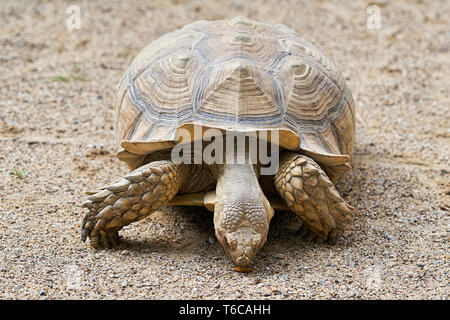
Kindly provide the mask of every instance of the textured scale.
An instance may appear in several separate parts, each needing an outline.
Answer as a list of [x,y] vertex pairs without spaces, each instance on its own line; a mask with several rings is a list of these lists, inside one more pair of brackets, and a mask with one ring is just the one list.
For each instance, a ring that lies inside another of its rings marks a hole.
[[116,126],[118,142],[123,149],[118,155],[133,169],[141,165],[146,155],[154,151],[172,147],[177,141],[177,129],[186,125],[199,124],[208,127],[246,131],[255,131],[268,129],[291,131],[292,135],[281,135],[280,145],[293,151],[298,149],[323,165],[331,179],[349,169],[350,155],[354,145],[355,119],[353,99],[340,72],[330,59],[292,30],[284,26],[274,26],[239,17],[233,19],[214,21],[200,21],[168,34],[150,44],[139,54],[125,73],[119,85],[116,109]]
[[117,233],[122,227],[146,217],[172,198],[178,191],[181,184],[181,179],[180,174],[177,174],[179,166],[173,164],[169,161],[156,161],[143,166],[127,175],[113,184],[105,187],[100,191],[88,197],[87,201],[83,203],[83,207],[88,208],[89,212],[84,217],[81,223],[83,241],[89,236],[93,247],[97,248],[104,247],[111,247],[117,244],[119,240]]

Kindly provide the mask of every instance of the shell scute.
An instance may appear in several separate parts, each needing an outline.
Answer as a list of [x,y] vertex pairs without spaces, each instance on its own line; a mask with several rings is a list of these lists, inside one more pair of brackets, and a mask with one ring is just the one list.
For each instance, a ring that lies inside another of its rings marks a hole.
[[140,159],[153,151],[173,146],[177,141],[177,130],[197,124],[204,126],[226,130],[230,128],[246,131],[280,130],[280,145],[290,149],[299,149],[322,164],[328,172],[339,174],[348,169],[349,157],[354,146],[355,114],[353,99],[339,70],[330,59],[292,30],[285,26],[265,24],[241,17],[217,21],[199,21],[162,37],[149,45],[135,58],[119,84],[115,109],[117,140],[124,150],[119,156],[132,167],[141,163]]

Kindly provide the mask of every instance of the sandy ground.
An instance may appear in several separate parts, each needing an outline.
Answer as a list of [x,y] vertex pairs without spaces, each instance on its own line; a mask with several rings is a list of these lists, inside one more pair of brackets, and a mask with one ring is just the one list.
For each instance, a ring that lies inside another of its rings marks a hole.
[[[96,298],[179,299],[246,298],[271,299],[449,299],[448,241],[450,200],[449,165],[449,15],[449,1],[274,1],[133,1],[132,5],[121,2],[69,1],[39,2],[2,0],[0,11],[0,299],[92,299]],[[297,232],[300,224],[293,213],[279,213],[272,221],[268,241],[255,259],[256,270],[248,274],[235,273],[215,237],[211,213],[201,208],[164,208],[145,220],[125,228],[121,233],[123,244],[117,250],[97,251],[80,241],[79,226],[85,189],[105,185],[128,171],[126,165],[115,158],[112,107],[115,87],[122,73],[133,58],[147,43],[190,22],[200,19],[219,19],[239,15],[271,23],[283,23],[294,29],[332,58],[343,72],[357,104],[357,135],[352,170],[339,180],[337,187],[351,205],[358,209],[352,229],[334,246],[304,241]],[[70,31],[66,28],[67,7],[77,3],[81,10],[81,29]],[[368,29],[367,20],[374,13],[366,8],[375,3],[381,14],[380,29]]]

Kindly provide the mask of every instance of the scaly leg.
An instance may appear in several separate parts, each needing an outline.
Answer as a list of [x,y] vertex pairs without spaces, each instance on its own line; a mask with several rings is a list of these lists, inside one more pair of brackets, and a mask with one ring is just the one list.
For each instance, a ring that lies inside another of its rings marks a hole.
[[119,243],[118,231],[128,224],[142,219],[146,217],[173,198],[177,192],[185,176],[186,168],[183,164],[174,164],[170,161],[155,161],[138,168],[109,186],[101,188],[102,190],[90,196],[83,206],[90,210],[84,217],[81,224],[81,234],[83,242],[89,237],[94,248],[111,248]]
[[289,208],[299,216],[303,222],[302,233],[309,241],[316,238],[320,241],[329,240],[331,243],[336,241],[337,232],[341,229],[345,223],[352,220],[350,213],[355,209],[345,203],[326,174],[315,161],[305,155],[289,152],[282,155],[280,162],[280,166],[275,176],[275,186],[280,195],[286,202]]

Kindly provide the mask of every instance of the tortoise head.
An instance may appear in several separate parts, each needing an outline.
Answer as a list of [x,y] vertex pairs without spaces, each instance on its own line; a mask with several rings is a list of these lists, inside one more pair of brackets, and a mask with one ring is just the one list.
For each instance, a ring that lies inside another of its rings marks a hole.
[[214,220],[216,235],[224,250],[227,255],[234,263],[237,267],[248,267],[256,254],[266,242],[269,226],[270,218],[273,214],[273,210],[270,205],[258,202],[253,199],[241,199],[243,198],[222,203],[217,203],[215,209]]

